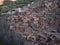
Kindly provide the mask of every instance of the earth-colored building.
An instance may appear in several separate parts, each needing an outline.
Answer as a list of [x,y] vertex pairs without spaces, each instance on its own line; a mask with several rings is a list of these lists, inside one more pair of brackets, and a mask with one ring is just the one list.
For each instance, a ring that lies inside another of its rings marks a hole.
[[17,1],[15,0],[0,0],[0,5],[3,5],[5,3],[3,2],[10,1]]

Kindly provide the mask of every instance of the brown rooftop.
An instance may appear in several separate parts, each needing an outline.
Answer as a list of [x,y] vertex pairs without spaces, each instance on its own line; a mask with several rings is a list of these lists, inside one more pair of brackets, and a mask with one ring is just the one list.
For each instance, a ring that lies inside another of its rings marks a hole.
[[7,2],[10,1],[15,1],[17,0],[0,0],[0,5],[3,5],[5,1],[6,2],[7,1]]

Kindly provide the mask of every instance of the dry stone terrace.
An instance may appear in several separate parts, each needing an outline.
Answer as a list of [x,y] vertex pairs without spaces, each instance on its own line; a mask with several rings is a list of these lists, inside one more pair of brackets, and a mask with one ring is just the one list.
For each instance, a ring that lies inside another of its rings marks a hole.
[[[35,44],[37,43],[39,45],[41,44],[41,45],[49,45],[50,44],[50,45],[60,45],[60,43],[55,42],[58,40],[54,40],[58,38],[59,41],[60,41],[60,39],[58,37],[60,37],[60,35],[57,37],[58,34],[60,34],[60,33],[57,32],[57,28],[60,25],[60,18],[57,19],[55,19],[54,15],[55,16],[55,12],[58,7],[57,6],[58,1],[56,1],[56,0],[52,1],[52,0],[49,1],[46,0],[46,1],[42,1],[40,0],[42,5],[39,5],[41,3],[37,2],[37,5],[34,7],[35,4],[36,4],[36,3],[27,6],[27,7],[24,8],[24,12],[21,12],[18,15],[13,15],[8,17],[8,21],[10,26],[10,30],[9,31],[13,31],[13,32],[16,32],[17,34],[20,34],[22,38],[22,40],[31,42],[30,42]],[[27,9],[25,12],[25,8]],[[38,6],[37,5],[38,5]]]

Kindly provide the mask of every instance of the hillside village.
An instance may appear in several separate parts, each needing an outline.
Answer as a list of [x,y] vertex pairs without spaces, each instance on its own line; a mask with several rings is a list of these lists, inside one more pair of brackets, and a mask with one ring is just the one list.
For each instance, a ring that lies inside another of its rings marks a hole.
[[6,33],[3,37],[5,38],[2,38],[6,40],[3,40],[3,41],[7,40],[5,41],[7,42],[3,42],[7,45],[60,45],[60,15],[59,10],[60,12],[59,4],[59,0],[37,0],[39,1],[36,0],[34,1],[29,4],[26,4],[28,5],[21,7],[23,8],[19,7],[15,8],[6,12],[4,12],[1,14],[6,13],[5,15],[7,14],[8,15],[7,18],[5,16],[6,19],[6,23],[5,21],[6,24],[4,25],[8,25],[6,27],[8,28],[5,33]]
[[[55,12],[54,11],[56,11],[56,9],[59,8],[57,6],[58,1],[53,1],[52,0],[50,2],[47,2],[47,1],[41,1],[41,3],[38,2],[37,3],[33,2],[33,4],[31,4],[30,5],[29,4],[26,6],[27,10],[25,9],[25,7],[24,8],[22,8],[22,11],[21,8],[20,9],[21,11],[20,10],[18,15],[14,15],[14,16],[9,17],[9,20],[10,20],[10,29],[12,32],[16,32],[18,35],[20,34],[22,38],[22,40],[28,41],[32,43],[35,45],[36,44],[36,45],[40,45],[41,44],[41,45],[49,45],[50,44],[50,45],[55,45],[54,41],[55,42],[55,38],[58,38],[59,37],[59,35],[57,35],[58,33],[57,32],[59,31],[57,29],[58,29],[58,25],[60,25],[60,18],[56,17],[56,20],[54,16],[55,16]],[[49,41],[49,38],[51,42],[48,43],[48,42],[45,41]],[[37,6],[34,7],[34,5],[36,5],[37,4]],[[56,45],[60,45],[56,43]],[[49,19],[50,19],[50,22],[49,22]],[[51,44],[51,42],[54,44]],[[45,2],[43,3],[43,2]],[[42,4],[40,5],[40,4]],[[59,22],[57,23],[57,22]],[[44,40],[46,40],[44,41]],[[40,1],[40,0],[39,0]],[[52,11],[53,11],[53,12]],[[57,21],[57,22],[56,21]]]

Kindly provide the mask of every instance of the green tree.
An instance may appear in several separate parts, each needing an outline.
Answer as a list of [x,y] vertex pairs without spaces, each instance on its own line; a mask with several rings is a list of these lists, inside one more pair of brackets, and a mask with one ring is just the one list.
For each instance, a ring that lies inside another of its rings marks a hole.
[[7,12],[9,9],[9,7],[7,6],[2,6],[1,8],[1,12]]

